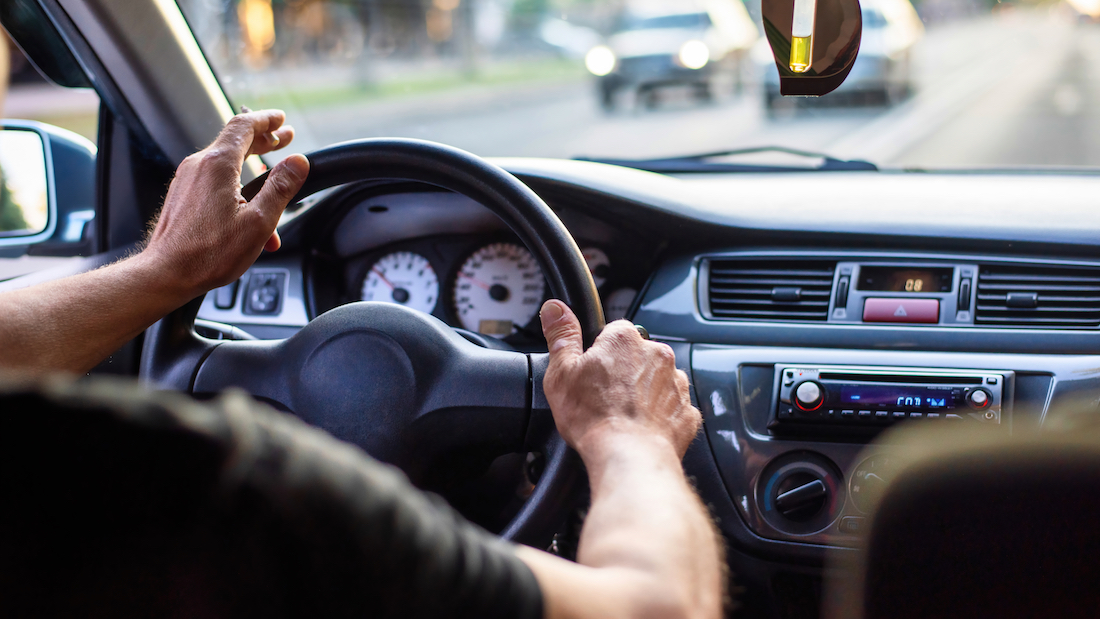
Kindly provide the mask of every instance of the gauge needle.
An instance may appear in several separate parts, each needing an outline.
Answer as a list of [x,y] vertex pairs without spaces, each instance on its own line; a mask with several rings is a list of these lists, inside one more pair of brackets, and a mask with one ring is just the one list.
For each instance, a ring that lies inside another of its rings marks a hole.
[[873,473],[869,473],[865,476],[865,480],[866,479],[874,478],[882,482],[885,482],[885,480],[879,476]]
[[463,272],[460,272],[460,276],[464,277],[474,284],[488,291],[491,287],[490,285],[479,280]]
[[393,283],[389,281],[383,273],[376,268],[372,269],[372,271],[377,274],[382,281],[392,289],[395,289],[396,287]]

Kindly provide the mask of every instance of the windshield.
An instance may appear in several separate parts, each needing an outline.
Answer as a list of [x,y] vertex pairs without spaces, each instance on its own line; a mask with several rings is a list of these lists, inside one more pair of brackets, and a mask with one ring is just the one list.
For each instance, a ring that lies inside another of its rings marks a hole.
[[628,16],[624,22],[622,30],[673,29],[701,29],[711,26],[710,16],[704,12],[699,13],[686,13],[654,16],[648,17]]
[[[177,0],[234,106],[284,108],[298,131],[298,149],[306,150],[349,139],[380,136],[421,138],[446,143],[485,156],[583,157],[628,159],[659,158],[773,145],[873,162],[882,167],[952,168],[1100,166],[1100,0],[1047,1],[975,0],[864,0],[867,21],[858,61],[842,88],[818,100],[779,98],[774,59],[761,33],[759,0],[708,0],[697,13],[663,12],[625,0]],[[712,22],[705,35],[678,27]]]

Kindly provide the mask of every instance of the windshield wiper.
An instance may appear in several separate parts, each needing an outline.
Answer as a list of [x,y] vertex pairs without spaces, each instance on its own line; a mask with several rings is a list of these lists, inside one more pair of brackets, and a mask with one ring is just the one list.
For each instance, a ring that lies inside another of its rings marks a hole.
[[[871,162],[860,160],[844,160],[835,158],[825,154],[777,146],[766,146],[668,158],[640,159],[621,159],[576,157],[575,160],[601,163],[633,168],[658,173],[729,172],[791,172],[814,171],[878,171],[878,167]],[[816,160],[813,165],[801,165],[777,163],[751,163],[714,160],[762,153],[775,153]]]

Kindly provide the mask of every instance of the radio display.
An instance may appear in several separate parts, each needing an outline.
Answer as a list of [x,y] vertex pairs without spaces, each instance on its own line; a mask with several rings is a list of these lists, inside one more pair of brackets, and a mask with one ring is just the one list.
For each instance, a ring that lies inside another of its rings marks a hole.
[[872,407],[893,408],[951,409],[955,407],[953,389],[935,388],[915,386],[843,385],[840,391],[840,405],[844,406],[874,408]]
[[867,291],[877,291],[911,293],[937,293],[950,292],[952,288],[953,276],[953,268],[915,268],[867,266],[860,268],[859,289]]

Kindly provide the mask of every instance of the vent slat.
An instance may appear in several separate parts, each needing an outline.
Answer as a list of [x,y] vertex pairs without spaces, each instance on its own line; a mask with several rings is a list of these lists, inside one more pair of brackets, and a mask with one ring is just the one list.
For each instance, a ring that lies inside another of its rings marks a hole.
[[1009,281],[1013,282],[1028,281],[1055,282],[1073,283],[1073,282],[1096,283],[1100,283],[1100,276],[1041,275],[1031,275],[1024,273],[1002,274],[987,274],[983,273],[979,275],[979,281]]
[[[735,295],[739,297],[757,297],[770,298],[772,291],[771,289],[765,290],[752,290],[711,287],[711,296],[726,295]],[[832,290],[808,290],[803,287],[802,292],[803,297],[822,297],[828,299]]]
[[775,286],[821,286],[826,285],[831,287],[832,280],[830,275],[828,283],[823,285],[823,279],[783,278],[778,277],[765,279],[753,278],[711,277],[711,284],[730,285]]
[[[975,323],[981,325],[1044,328],[1100,328],[1100,269],[1081,267],[1043,267],[1016,265],[985,265],[980,268],[976,289]],[[1035,307],[1009,307],[1008,296],[1020,297],[1021,292],[1026,300],[1031,292],[1032,303],[1038,303]]]
[[712,268],[711,275],[718,277],[733,275],[740,277],[781,277],[828,278],[831,280],[833,273],[831,270],[790,270],[790,271],[770,269],[747,269],[745,270]]
[[[711,315],[716,319],[785,321],[827,321],[836,263],[816,260],[778,259],[713,260],[709,266],[707,289]],[[780,302],[772,298],[777,289],[798,290],[799,296],[784,298]]]

